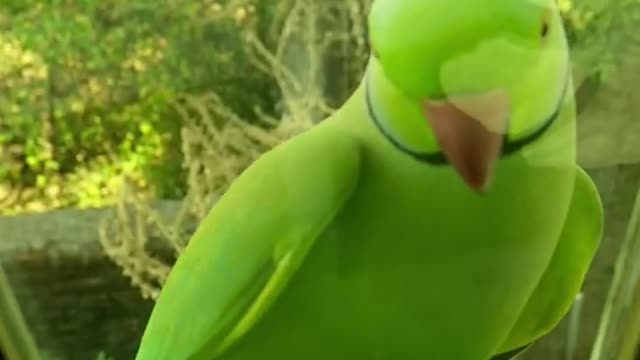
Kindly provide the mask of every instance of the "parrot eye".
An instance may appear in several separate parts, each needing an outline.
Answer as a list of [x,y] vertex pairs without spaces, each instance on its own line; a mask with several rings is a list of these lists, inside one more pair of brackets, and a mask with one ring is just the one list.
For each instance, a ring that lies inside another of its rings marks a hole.
[[541,35],[543,38],[547,36],[549,31],[549,25],[547,21],[545,21],[547,20],[543,21],[541,29]]
[[376,49],[372,49],[372,55],[377,59],[379,59],[379,54],[377,50]]
[[548,10],[543,13],[541,20],[542,22],[540,30],[540,35],[542,39],[546,38],[549,32],[550,28],[550,18],[551,14]]

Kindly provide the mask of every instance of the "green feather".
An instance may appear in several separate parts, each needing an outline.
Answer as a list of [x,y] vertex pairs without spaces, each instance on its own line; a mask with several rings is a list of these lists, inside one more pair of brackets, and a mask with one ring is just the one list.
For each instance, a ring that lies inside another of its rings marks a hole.
[[603,231],[603,224],[602,205],[595,185],[584,171],[578,168],[576,174],[574,190],[571,206],[561,236],[550,263],[514,327],[511,331],[508,339],[502,344],[501,348],[506,351],[533,342],[550,331],[564,316],[569,310],[576,296],[579,292],[589,266],[598,247]]

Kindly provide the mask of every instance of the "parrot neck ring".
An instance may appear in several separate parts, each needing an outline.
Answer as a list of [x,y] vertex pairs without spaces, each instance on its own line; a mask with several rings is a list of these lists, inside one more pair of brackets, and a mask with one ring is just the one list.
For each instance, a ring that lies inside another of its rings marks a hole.
[[[372,74],[368,70],[365,76],[365,99],[368,114],[379,131],[394,147],[402,152],[411,156],[417,160],[423,162],[433,165],[448,165],[449,163],[445,155],[442,151],[426,152],[421,152],[413,150],[403,144],[391,134],[384,124],[389,122],[384,121],[384,117],[377,111],[372,98],[370,80]],[[518,151],[527,145],[535,141],[546,133],[546,132],[554,123],[561,111],[563,102],[564,102],[570,81],[570,71],[567,70],[562,92],[558,102],[553,112],[540,127],[529,135],[516,140],[509,139],[507,131],[504,136],[504,140],[500,156],[505,157],[510,155]]]

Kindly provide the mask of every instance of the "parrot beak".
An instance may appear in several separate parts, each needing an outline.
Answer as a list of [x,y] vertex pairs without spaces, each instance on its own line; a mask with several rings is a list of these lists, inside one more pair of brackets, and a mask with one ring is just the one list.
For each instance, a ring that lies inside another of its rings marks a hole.
[[445,101],[426,101],[424,105],[425,115],[434,132],[436,139],[448,161],[455,169],[466,185],[476,192],[481,193],[486,191],[492,178],[496,162],[501,152],[509,114],[509,101],[506,93],[502,91],[494,91],[483,94],[450,98]]

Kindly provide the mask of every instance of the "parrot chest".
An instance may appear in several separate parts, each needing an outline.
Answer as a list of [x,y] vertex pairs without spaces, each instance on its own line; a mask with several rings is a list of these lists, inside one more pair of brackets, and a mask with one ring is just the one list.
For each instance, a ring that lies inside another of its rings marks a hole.
[[[481,197],[466,189],[449,168],[430,169],[422,165],[365,168],[362,182],[351,200],[321,236],[278,305],[284,317],[297,317],[314,326],[321,336],[329,336],[335,346],[345,340],[343,353],[352,352],[352,356],[375,356],[365,352],[380,348],[380,359],[413,358],[410,354],[433,354],[428,358],[476,359],[477,354],[491,351],[509,331],[549,261],[559,237],[569,204],[573,182],[570,168],[531,168],[515,158],[503,163],[498,170],[493,190]],[[299,312],[291,312],[291,308],[300,308]]]
[[507,335],[543,273],[553,253],[562,229],[571,198],[573,183],[573,164],[568,160],[565,166],[533,166],[522,158],[503,159],[497,169],[492,189],[481,197],[467,189],[449,167],[430,167],[402,157],[373,161],[383,157],[373,154],[364,164],[358,186],[351,198],[321,235],[288,285],[264,316],[241,342],[245,343],[222,359],[242,360],[271,355],[275,358],[406,360],[438,359],[487,360]]

